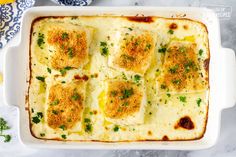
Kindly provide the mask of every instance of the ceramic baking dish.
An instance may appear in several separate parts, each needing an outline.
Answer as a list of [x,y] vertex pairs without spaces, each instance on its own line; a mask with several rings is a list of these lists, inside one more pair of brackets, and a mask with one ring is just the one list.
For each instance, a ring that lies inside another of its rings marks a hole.
[[[219,135],[221,111],[226,108],[232,107],[236,101],[236,67],[235,54],[233,50],[221,46],[219,22],[215,13],[211,10],[204,8],[191,8],[187,7],[183,8],[162,7],[37,7],[30,9],[24,14],[21,29],[20,44],[14,47],[9,48],[5,55],[4,80],[4,96],[6,104],[17,106],[19,110],[19,133],[21,141],[26,145],[36,147],[54,148],[75,149],[176,149],[183,150],[208,148],[215,144]],[[31,23],[35,18],[43,16],[78,16],[85,15],[89,16],[96,15],[103,15],[106,14],[118,16],[124,15],[129,16],[141,15],[148,16],[153,16],[187,18],[199,21],[205,24],[209,32],[209,42],[211,55],[209,69],[210,98],[209,102],[208,121],[204,137],[198,140],[182,141],[153,141],[131,142],[106,143],[100,142],[74,142],[70,141],[66,142],[61,141],[41,140],[34,138],[31,134],[29,126],[29,122],[28,111],[25,110],[25,95],[27,90],[28,84],[27,80],[29,76],[29,42]]]

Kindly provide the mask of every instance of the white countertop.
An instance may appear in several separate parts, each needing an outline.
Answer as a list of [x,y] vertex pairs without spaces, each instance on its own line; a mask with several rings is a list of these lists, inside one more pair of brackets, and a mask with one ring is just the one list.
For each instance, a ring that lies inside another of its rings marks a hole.
[[[222,112],[221,127],[221,131],[220,136],[216,145],[209,149],[197,151],[141,151],[143,150],[135,151],[120,151],[116,150],[112,151],[102,150],[104,151],[86,150],[60,150],[38,149],[34,149],[28,148],[21,144],[18,138],[18,113],[17,108],[10,106],[6,106],[3,101],[3,88],[1,83],[0,88],[0,117],[4,117],[8,122],[11,127],[11,129],[5,133],[12,134],[12,138],[11,142],[7,143],[0,142],[0,157],[18,157],[25,156],[29,157],[33,156],[48,157],[54,156],[59,157],[72,157],[76,156],[97,157],[103,157],[107,156],[112,157],[142,157],[140,156],[151,157],[157,156],[166,157],[201,157],[199,156],[210,157],[212,156],[217,157],[236,157],[236,107],[228,109]],[[221,21],[221,29],[222,45],[236,50],[236,14],[233,15],[233,12],[236,7],[236,0],[205,0],[207,1],[199,0],[95,0],[91,5],[104,6],[131,6],[135,5],[148,6],[195,6],[197,7],[202,6],[206,6],[214,9],[218,11]],[[10,41],[4,49],[0,50],[0,71],[2,74],[3,64],[3,53],[9,46],[16,45],[18,41],[19,35],[17,35],[14,39]],[[56,5],[48,0],[37,0],[35,5],[39,6],[48,5]]]

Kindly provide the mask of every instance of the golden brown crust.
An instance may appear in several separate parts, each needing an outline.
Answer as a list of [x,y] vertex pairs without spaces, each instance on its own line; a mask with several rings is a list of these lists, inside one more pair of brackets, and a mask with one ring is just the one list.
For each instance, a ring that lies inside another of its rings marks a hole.
[[164,75],[163,76],[160,80],[160,85],[161,89],[174,89],[179,92],[183,90],[184,89],[191,88],[191,90],[199,90],[203,89],[208,86],[207,85],[207,81],[206,83],[202,77],[203,77],[200,72],[200,64],[197,57],[196,48],[196,44],[194,43],[182,42],[172,42],[167,49],[167,50],[163,67],[164,71]]
[[77,68],[86,63],[88,59],[88,49],[87,51],[88,42],[86,38],[86,32],[82,30],[68,30],[59,28],[55,27],[50,29],[48,32],[48,36],[47,40],[49,45],[54,47],[56,51],[55,52],[51,59],[51,64],[52,68],[59,69],[61,69],[65,67],[70,67]]
[[143,95],[142,93],[137,86],[137,85],[130,82],[122,81],[110,81],[112,82],[108,82],[107,99],[104,109],[105,116],[110,118],[117,119],[126,117],[134,113],[139,111],[140,108]]
[[121,41],[120,50],[119,54],[114,61],[114,63],[120,67],[125,69],[129,71],[132,71],[143,74],[145,72],[150,61],[150,59],[154,51],[155,44],[151,33],[147,31],[143,31],[142,33],[138,35],[132,34],[126,34],[124,35],[122,40]]
[[65,85],[59,84],[57,84],[51,87],[49,91],[48,103],[47,116],[47,122],[50,127],[54,129],[60,128],[69,129],[73,127],[77,122],[81,120],[81,114],[83,110],[84,106],[84,99],[85,99],[82,91],[84,87],[84,83],[81,81],[76,81]]

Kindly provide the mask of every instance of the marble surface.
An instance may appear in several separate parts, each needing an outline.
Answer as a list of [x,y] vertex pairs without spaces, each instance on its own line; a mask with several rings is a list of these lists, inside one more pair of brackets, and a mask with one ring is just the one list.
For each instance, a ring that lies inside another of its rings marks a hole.
[[[7,133],[12,134],[12,140],[10,143],[6,143],[0,142],[0,157],[32,157],[38,156],[49,157],[53,156],[62,157],[72,157],[76,156],[97,157],[103,157],[107,156],[114,157],[159,157],[197,157],[201,156],[208,157],[236,157],[236,107],[231,108],[223,111],[222,113],[221,126],[221,131],[220,136],[216,145],[209,149],[197,151],[141,151],[126,151],[118,150],[110,151],[106,150],[98,151],[92,150],[88,151],[78,150],[60,150],[38,149],[34,149],[28,148],[21,144],[18,138],[18,113],[17,108],[9,106],[4,106],[2,90],[4,89],[0,84],[0,116],[5,118],[8,121],[11,128]],[[236,51],[236,15],[233,10],[236,9],[236,1],[234,0],[163,0],[95,0],[91,5],[98,6],[165,6],[206,6],[212,8],[216,10],[220,18],[221,28],[221,33],[222,45],[226,47],[232,48]],[[7,47],[18,44],[19,35],[17,35],[4,49],[0,50],[0,73],[2,72],[3,64],[3,54]],[[56,5],[48,0],[37,0],[35,6],[52,5]]]

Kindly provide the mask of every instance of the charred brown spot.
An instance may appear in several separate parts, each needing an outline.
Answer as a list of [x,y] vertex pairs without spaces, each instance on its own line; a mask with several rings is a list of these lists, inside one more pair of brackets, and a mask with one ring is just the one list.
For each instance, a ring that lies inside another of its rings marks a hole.
[[150,131],[148,131],[148,135],[151,136],[152,134],[152,132]]
[[209,69],[209,63],[210,59],[206,59],[205,61],[204,59],[204,67],[207,72]]
[[29,107],[25,107],[25,110],[28,111],[29,109]]
[[93,113],[95,116],[97,114],[97,110],[94,110]]
[[188,25],[183,25],[183,27],[186,31],[188,29]]
[[87,81],[89,78],[87,75],[79,76],[80,75],[76,75],[75,74],[74,79]]
[[164,141],[168,141],[169,140],[168,135],[167,137],[166,135],[162,137],[163,142]]
[[154,22],[153,18],[149,16],[144,17],[146,16],[128,16],[127,19],[131,21],[138,22],[142,22],[149,23]]
[[190,130],[194,129],[194,124],[189,116],[187,116],[180,118],[180,119],[176,125],[175,124],[175,129],[178,129],[180,127],[185,129]]
[[176,23],[173,23],[169,25],[169,28],[172,29],[177,29],[177,27],[178,27]]

